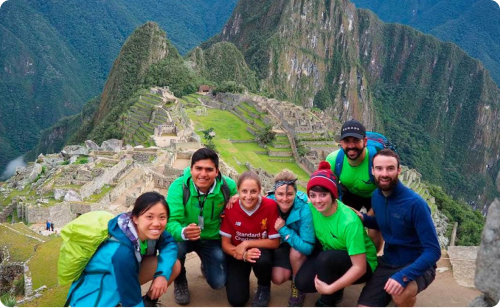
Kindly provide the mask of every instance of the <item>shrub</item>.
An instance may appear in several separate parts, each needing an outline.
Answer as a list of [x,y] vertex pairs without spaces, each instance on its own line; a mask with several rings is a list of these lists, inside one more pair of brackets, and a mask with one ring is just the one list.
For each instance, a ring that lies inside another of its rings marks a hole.
[[16,305],[16,301],[15,297],[8,293],[4,293],[0,298],[1,303],[7,307],[13,307]]

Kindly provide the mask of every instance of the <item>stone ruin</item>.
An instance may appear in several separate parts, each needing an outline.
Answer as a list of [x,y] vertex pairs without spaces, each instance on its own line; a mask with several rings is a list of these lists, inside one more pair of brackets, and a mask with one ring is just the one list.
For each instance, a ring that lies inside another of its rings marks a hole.
[[484,293],[471,302],[468,306],[477,307],[491,307],[499,304],[500,300],[500,199],[496,199],[489,207],[488,213],[484,229],[483,230],[481,243],[477,257],[476,262],[475,285],[477,289]]

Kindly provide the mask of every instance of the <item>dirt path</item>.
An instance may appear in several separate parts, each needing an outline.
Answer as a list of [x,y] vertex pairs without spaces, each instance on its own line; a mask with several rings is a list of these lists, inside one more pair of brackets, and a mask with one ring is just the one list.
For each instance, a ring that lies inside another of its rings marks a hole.
[[[451,270],[446,270],[437,274],[436,279],[429,287],[418,296],[416,306],[423,307],[465,307],[471,301],[481,293],[477,289],[462,287],[456,283]],[[187,306],[192,307],[220,307],[229,306],[226,295],[225,289],[215,291],[210,288],[201,274],[200,269],[200,260],[196,254],[192,253],[187,256],[186,263],[189,287],[191,294],[191,303]],[[280,286],[272,285],[271,299],[270,306],[286,307],[290,293],[290,283],[286,283]],[[344,298],[341,304],[344,307],[351,307],[357,305],[357,301],[363,285],[355,285],[345,289]],[[173,284],[161,299],[162,306],[180,306],[175,303],[173,295]],[[451,266],[446,254],[443,254],[443,258],[438,262],[438,269],[442,270],[446,268],[451,269]],[[314,306],[319,294],[308,294],[306,298],[305,306]],[[256,287],[256,280],[252,273],[251,280],[251,297]],[[150,285],[143,285],[143,291],[147,290]],[[247,306],[251,306],[251,298],[247,304]]]

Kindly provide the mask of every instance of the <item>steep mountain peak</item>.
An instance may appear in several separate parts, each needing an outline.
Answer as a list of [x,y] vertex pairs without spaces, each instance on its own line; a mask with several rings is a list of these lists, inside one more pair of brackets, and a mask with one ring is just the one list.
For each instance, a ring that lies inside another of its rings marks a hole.
[[104,88],[101,98],[99,109],[94,119],[94,125],[99,124],[106,115],[110,112],[112,108],[122,100],[127,98],[136,91],[139,85],[143,84],[144,80],[145,74],[151,65],[159,62],[168,56],[180,57],[178,53],[166,39],[166,33],[160,29],[157,23],[152,22],[148,22],[136,29],[129,37],[124,44],[119,55],[115,61]]

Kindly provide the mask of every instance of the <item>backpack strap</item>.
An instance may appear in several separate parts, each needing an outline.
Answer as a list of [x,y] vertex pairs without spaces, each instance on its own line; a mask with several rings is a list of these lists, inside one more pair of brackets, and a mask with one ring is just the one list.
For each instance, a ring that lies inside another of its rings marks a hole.
[[373,183],[375,183],[373,174],[372,170],[373,164],[373,158],[377,152],[377,150],[375,147],[371,146],[369,147],[367,147],[367,149],[369,153],[368,171],[370,180]]
[[221,189],[223,195],[224,201],[224,206],[229,202],[231,195],[231,193],[228,185],[224,177],[222,175],[221,178],[222,182]]
[[333,169],[334,174],[337,178],[337,182],[338,198],[340,200],[342,200],[343,190],[340,186],[340,175],[342,170],[344,159],[345,153],[343,149],[341,148],[338,153],[335,159],[334,171]]
[[184,207],[185,207],[189,200],[190,196],[190,190],[189,185],[191,180],[191,176],[189,176],[186,182],[187,183],[183,183],[183,203]]

